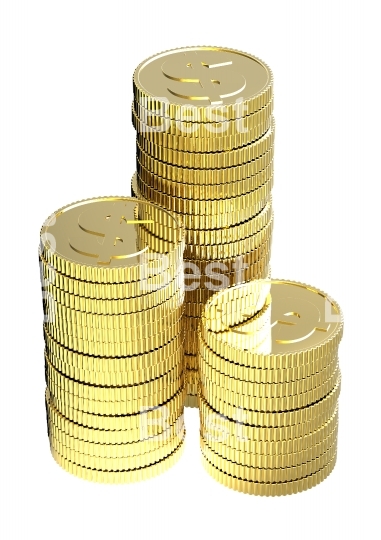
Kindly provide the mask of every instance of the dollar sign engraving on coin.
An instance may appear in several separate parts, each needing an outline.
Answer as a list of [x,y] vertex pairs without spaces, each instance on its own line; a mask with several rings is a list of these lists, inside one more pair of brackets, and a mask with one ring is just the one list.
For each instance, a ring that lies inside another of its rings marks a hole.
[[[145,246],[143,249],[137,250],[136,242],[127,225],[140,223],[140,221],[126,216],[122,209],[118,209],[115,203],[111,213],[105,213],[102,219],[90,209],[87,209],[78,216],[78,227],[83,233],[83,244],[79,245],[76,240],[72,242],[69,237],[69,246],[76,252],[84,256],[97,259],[97,264],[106,266],[110,264],[113,259],[119,260],[134,257],[141,254],[147,250],[149,246]],[[88,252],[89,238],[87,235],[91,235],[95,236],[94,252]]]
[[163,75],[167,78],[173,81],[167,89],[171,94],[184,100],[199,101],[206,101],[213,105],[218,105],[222,104],[224,99],[230,97],[240,94],[246,88],[246,80],[244,76],[234,69],[234,62],[231,55],[225,52],[196,51],[190,51],[183,54],[176,54],[166,60],[161,67]]
[[[258,280],[234,287],[218,294],[206,306],[204,314],[204,336],[208,345],[213,348],[214,344],[226,344],[239,350],[254,354],[277,355],[287,355],[294,352],[302,355],[304,351],[314,351],[328,343],[341,339],[342,327],[342,315],[339,306],[325,294],[309,286],[293,282],[273,280]],[[258,300],[265,292],[270,294],[262,308]],[[335,317],[335,321],[326,318],[327,302],[329,302],[330,311]],[[218,324],[210,324],[212,315],[218,319]],[[252,318],[246,319],[250,313]]]
[[274,302],[272,311],[273,315],[272,320],[272,338],[276,343],[283,344],[290,344],[300,342],[306,340],[317,332],[329,332],[330,324],[323,321],[323,315],[317,306],[308,301],[301,298],[296,298],[287,297],[283,298],[279,298],[278,302]]

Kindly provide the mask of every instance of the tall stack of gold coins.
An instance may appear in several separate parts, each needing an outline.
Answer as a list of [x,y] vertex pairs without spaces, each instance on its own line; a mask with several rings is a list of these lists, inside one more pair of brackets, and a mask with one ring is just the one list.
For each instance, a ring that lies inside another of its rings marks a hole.
[[285,495],[299,492],[314,486],[326,478],[334,468],[337,452],[338,414],[338,398],[340,390],[340,374],[338,362],[338,349],[343,330],[342,314],[338,305],[326,294],[312,287],[289,281],[259,280],[233,287],[218,293],[206,303],[200,330],[200,396],[201,444],[203,464],[212,477],[224,485],[242,492],[260,495]]
[[65,470],[88,480],[114,483],[135,481],[156,475],[171,466],[181,454],[185,435],[183,413],[186,390],[183,369],[183,341],[182,322],[184,293],[182,260],[184,247],[184,230],[177,218],[159,207],[130,198],[116,197],[103,197],[78,202],[65,207],[48,218],[41,231],[39,254],[43,292],[46,383],[46,402],[48,430],[53,457]]
[[273,223],[270,195],[273,183],[274,122],[272,117],[273,105],[273,81],[271,71],[263,62],[251,55],[230,49],[211,47],[188,47],[158,54],[140,63],[133,76],[134,97],[132,116],[137,135],[137,173],[133,179],[132,191],[139,199],[152,201],[181,216],[186,229],[186,246],[184,256],[186,283],[184,327],[185,331],[185,363],[188,374],[188,389],[187,406],[197,406],[197,355],[198,351],[197,328],[203,305],[215,291],[252,278],[268,277]]

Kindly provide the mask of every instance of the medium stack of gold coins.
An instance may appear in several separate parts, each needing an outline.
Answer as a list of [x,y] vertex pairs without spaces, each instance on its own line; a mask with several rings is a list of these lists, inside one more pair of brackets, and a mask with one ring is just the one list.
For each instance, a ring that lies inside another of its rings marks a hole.
[[299,492],[314,486],[326,478],[334,468],[337,452],[338,414],[338,398],[340,390],[340,374],[338,362],[338,349],[343,329],[342,315],[339,306],[324,293],[312,287],[293,282],[259,280],[230,288],[215,295],[206,304],[200,328],[200,396],[201,444],[203,464],[212,477],[224,485],[242,492],[260,495],[285,495]]
[[185,331],[185,362],[188,372],[188,389],[187,406],[197,406],[197,357],[198,349],[197,328],[204,303],[215,291],[249,279],[268,277],[269,271],[270,251],[273,225],[271,199],[273,181],[274,123],[272,115],[273,107],[273,80],[269,68],[255,57],[235,50],[212,47],[190,47],[161,53],[143,62],[137,67],[133,77],[134,99],[132,110],[133,123],[137,133],[137,172],[132,183],[132,191],[139,199],[152,201],[180,216],[186,228],[186,246],[184,256],[186,283],[184,327]]
[[186,391],[183,369],[183,342],[182,321],[184,292],[182,259],[184,247],[184,230],[177,218],[159,207],[130,198],[104,197],[75,203],[63,208],[48,218],[41,231],[39,256],[43,289],[47,419],[51,450],[54,458],[65,470],[88,480],[114,483],[135,481],[156,475],[171,466],[181,454],[185,435],[183,412]]

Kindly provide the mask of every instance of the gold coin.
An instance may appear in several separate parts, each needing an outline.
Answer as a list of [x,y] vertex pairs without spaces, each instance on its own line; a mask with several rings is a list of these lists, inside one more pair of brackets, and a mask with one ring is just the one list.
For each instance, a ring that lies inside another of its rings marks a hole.
[[189,250],[189,245],[201,245],[205,246],[235,242],[242,240],[254,235],[264,228],[268,224],[271,219],[272,213],[272,203],[271,197],[261,212],[248,220],[237,225],[213,230],[206,230],[188,229],[186,232],[186,241]]
[[86,441],[79,439],[68,434],[57,426],[52,419],[48,418],[48,427],[49,433],[54,439],[67,448],[79,453],[101,458],[113,459],[139,456],[159,449],[164,445],[180,435],[183,431],[184,427],[184,415],[182,414],[175,422],[159,435],[141,440],[132,443],[116,444],[105,444]]
[[140,324],[137,316],[136,318],[130,313],[123,315],[95,315],[65,308],[56,302],[48,301],[43,300],[45,320],[67,334],[91,341],[93,339],[99,341],[110,341],[110,335],[112,340],[119,340],[128,339],[133,341],[142,338],[146,338],[150,335],[160,333],[165,328],[174,324],[181,318],[183,311],[182,304],[169,311],[158,320],[144,322],[144,314],[140,313],[142,320]]
[[[313,446],[304,449],[297,452],[289,453],[263,454],[253,451],[242,451],[235,448],[231,447],[225,442],[217,442],[209,437],[208,439],[201,438],[202,442],[222,458],[248,467],[258,467],[262,469],[273,469],[291,467],[297,466],[303,463],[309,462],[326,452],[334,443],[337,439],[338,427],[337,421],[335,427],[326,438],[322,440]],[[253,447],[261,447],[258,445],[253,445]]]
[[81,332],[78,328],[82,327],[88,336],[98,331],[117,330],[122,331],[126,336],[129,335],[131,339],[137,339],[135,336],[147,337],[151,333],[157,333],[161,331],[163,327],[171,325],[181,317],[183,309],[184,292],[179,291],[172,299],[157,307],[151,310],[141,311],[133,313],[114,315],[102,315],[84,312],[66,307],[50,297],[43,300],[44,313],[54,325],[72,335],[78,335],[73,332]]
[[220,300],[220,293],[216,293],[212,299],[208,302],[208,316],[207,325],[211,332],[227,332],[229,328],[248,321],[255,321],[258,314],[266,307],[266,311],[271,300],[269,280],[259,280],[253,279],[246,282],[244,287],[229,287],[224,289],[223,294],[224,305],[222,307]]
[[122,315],[146,311],[148,315],[163,310],[164,306],[171,305],[173,298],[176,294],[184,291],[184,277],[183,272],[174,279],[170,284],[152,292],[133,298],[116,299],[110,300],[111,299],[90,298],[74,294],[63,290],[50,283],[42,283],[42,290],[43,298],[47,301],[55,301],[64,306],[73,310],[99,315]]
[[[211,396],[218,398],[228,404],[251,411],[274,412],[294,411],[313,404],[319,401],[329,394],[334,389],[340,378],[340,372],[337,366],[331,377],[318,386],[302,393],[285,396],[268,397],[260,396],[248,396],[224,388],[219,386],[206,377],[202,372],[200,375],[201,387],[206,400],[211,403]],[[271,390],[268,385],[263,385],[264,389],[259,385],[255,385],[255,389],[259,392],[265,393],[265,387],[269,392],[277,390]],[[282,394],[282,385],[278,391]]]
[[331,401],[329,407],[305,421],[292,425],[285,425],[277,427],[253,426],[246,423],[246,414],[244,410],[239,411],[234,420],[228,418],[212,409],[202,396],[199,396],[200,408],[200,432],[208,444],[225,444],[234,449],[245,453],[275,455],[299,452],[319,443],[328,437],[338,427],[338,401]]
[[[169,246],[162,242],[166,241],[176,245],[182,237],[184,232],[182,224],[178,222],[178,220],[173,221],[173,216],[171,213],[167,213],[163,216],[159,213],[160,220],[158,217],[158,207],[153,204],[149,204],[135,210],[135,215],[140,225],[139,230],[139,234],[149,234],[149,245],[157,253],[161,253],[162,249],[167,249]],[[180,225],[182,229],[180,233],[178,226]]]
[[171,370],[177,365],[181,365],[183,360],[183,348],[182,346],[171,356],[169,356],[164,360],[145,369],[137,370],[132,370],[128,364],[128,357],[124,363],[122,358],[119,362],[125,366],[125,370],[122,371],[118,365],[118,371],[111,371],[114,362],[110,359],[110,366],[108,371],[96,371],[79,368],[62,361],[50,352],[45,352],[53,366],[65,376],[80,382],[92,385],[109,387],[122,386],[127,386],[144,383],[162,376]]
[[[190,259],[184,260],[184,266],[186,271],[184,276],[185,284],[185,301],[188,301],[190,292],[194,293],[193,299],[198,301],[198,291],[206,288],[215,293],[228,287],[232,284],[246,282],[255,278],[258,279],[268,277],[270,272],[269,262],[270,256],[270,251],[265,252],[259,259],[255,259],[259,251],[253,253],[252,260],[249,256],[245,261],[244,255],[225,259],[213,260],[208,261],[204,260]],[[202,292],[200,299],[206,298]]]
[[182,167],[208,169],[232,167],[258,158],[266,153],[274,146],[275,124],[272,119],[271,127],[261,138],[249,144],[234,150],[219,152],[185,152],[180,150],[170,149],[154,143],[138,134],[137,139],[138,146],[157,160]]
[[[144,222],[140,228],[139,233],[140,231],[141,240],[144,245],[155,246],[155,252],[156,254],[164,252],[168,249],[168,241],[162,238],[158,238],[156,235],[157,231],[152,231],[146,228]],[[170,225],[168,225],[168,229],[170,230]]]
[[[51,363],[49,358],[45,353],[45,365],[47,384],[49,388],[54,386],[61,390],[79,398],[91,401],[108,402],[137,401],[151,394],[158,394],[168,388],[174,383],[179,383],[183,370],[182,363],[178,363],[168,372],[156,379],[142,383],[133,385],[114,387],[105,387],[92,385],[73,380],[60,373]],[[168,399],[173,396],[167,396]]]
[[115,484],[122,483],[130,483],[149,479],[163,473],[175,464],[181,456],[184,448],[184,443],[181,443],[175,451],[164,459],[154,464],[133,470],[125,471],[109,471],[95,470],[87,467],[83,467],[72,462],[64,457],[51,446],[51,452],[56,462],[64,469],[74,475],[86,480],[103,483],[111,483]]
[[[231,284],[237,283],[241,283],[250,279],[266,278],[269,274],[269,259],[270,255],[269,252],[266,256],[259,260],[250,264],[242,263],[238,257],[235,262],[231,263],[232,271],[227,273],[228,268],[224,259],[220,261],[212,261],[204,266],[206,274],[202,274],[201,269],[199,274],[195,272],[191,273],[186,272],[184,277],[186,286],[185,299],[185,304],[194,303],[205,303],[218,291],[223,290]],[[189,263],[194,264],[193,261],[185,261],[189,269],[194,270],[198,269],[197,263],[192,267]]]
[[215,273],[216,269],[225,271],[232,272],[240,265],[250,265],[259,261],[265,258],[269,258],[272,238],[271,236],[258,247],[250,250],[248,245],[247,250],[235,256],[217,259],[208,258],[202,259],[192,258],[194,259],[188,259],[184,257],[185,267],[186,269],[189,262],[197,267],[203,275],[208,275],[212,266],[217,266],[211,270]]
[[[238,140],[241,144],[247,144],[263,137],[270,128],[274,105],[272,101],[261,110],[255,113],[236,120],[229,120],[225,122],[206,123],[188,122],[164,118],[160,116],[153,117],[145,113],[141,119],[137,114],[132,103],[132,123],[137,133],[158,144],[165,144],[167,140],[166,135],[174,139],[187,139],[199,142],[195,146],[204,150],[206,145],[202,145],[200,141],[205,141],[212,138],[221,139],[221,142],[213,147],[222,147],[221,151],[225,151],[225,143],[236,145]],[[191,144],[181,144],[189,148]]]
[[291,466],[284,468],[274,468],[270,469],[247,466],[234,463],[223,458],[211,450],[201,439],[201,447],[203,455],[210,463],[221,471],[232,476],[253,482],[268,483],[274,483],[287,482],[300,479],[315,473],[327,465],[333,458],[336,454],[337,450],[337,438],[326,452],[310,461],[296,466]]
[[[113,431],[94,429],[81,426],[67,420],[54,408],[54,413],[47,409],[48,420],[49,422],[48,427],[56,432],[59,431],[61,438],[65,437],[69,437],[76,441],[76,444],[85,445],[90,444],[99,449],[97,452],[102,452],[105,456],[134,455],[159,447],[165,442],[172,438],[174,434],[178,433],[178,428],[183,425],[184,411],[184,404],[183,404],[181,413],[177,412],[176,416],[164,417],[152,423],[147,421],[141,421],[141,425],[138,428],[125,430]],[[57,415],[61,418],[56,422]],[[78,435],[84,437],[79,439]],[[66,424],[62,425],[65,420]]]
[[146,338],[142,338],[137,341],[127,341],[125,336],[120,333],[109,334],[109,342],[103,342],[102,340],[96,341],[92,340],[90,341],[66,334],[49,323],[44,324],[45,330],[51,335],[53,339],[64,347],[83,354],[104,357],[116,357],[133,356],[152,351],[163,346],[182,333],[181,317],[175,324],[168,328],[164,328],[162,332]]
[[146,184],[150,187],[167,195],[178,197],[198,200],[219,199],[227,199],[243,195],[253,191],[270,180],[274,172],[273,160],[264,169],[253,175],[231,183],[219,184],[196,184],[177,182],[172,179],[167,179],[153,173],[147,169],[137,161],[137,176]]
[[[329,418],[340,394],[341,380],[340,375],[334,387],[327,395],[310,405],[290,410],[284,410],[273,412],[253,410],[244,408],[240,405],[237,406],[223,400],[234,396],[224,396],[222,398],[213,394],[214,388],[205,395],[200,388],[200,393],[215,411],[231,419],[241,418],[241,421],[250,426],[274,427],[291,426],[318,418],[318,425],[322,424],[325,420],[321,421],[321,418]],[[266,406],[266,404],[261,403],[260,406]]]
[[239,196],[226,199],[195,200],[190,198],[184,199],[183,198],[170,196],[146,185],[139,176],[136,176],[136,181],[139,192],[146,198],[154,201],[159,205],[181,214],[195,214],[203,216],[213,216],[221,212],[231,212],[234,214],[245,216],[244,219],[248,219],[249,215],[247,208],[251,207],[255,210],[260,211],[263,207],[262,201],[266,200],[270,195],[271,190],[273,186],[273,179],[271,178],[264,184],[256,189],[248,193]]
[[[161,275],[153,276],[147,279],[143,279],[137,282],[108,284],[93,283],[66,276],[60,273],[52,266],[44,260],[39,253],[42,290],[49,294],[51,285],[59,289],[63,292],[80,296],[82,302],[82,298],[88,298],[98,300],[114,300],[112,313],[119,307],[128,313],[128,310],[139,311],[139,307],[146,301],[150,308],[168,299],[173,295],[176,290],[181,289],[183,280],[182,273],[182,265],[179,258],[177,266],[167,267],[168,260],[157,258],[156,260],[162,271]],[[136,304],[139,301],[138,307],[133,309],[131,306]]]
[[202,168],[191,168],[181,167],[157,160],[137,145],[137,160],[141,166],[157,176],[170,180],[183,183],[207,185],[232,183],[252,176],[259,173],[272,163],[274,155],[274,151],[273,147],[260,157],[251,161],[233,167],[204,169]]
[[227,390],[236,393],[254,397],[275,398],[295,395],[310,392],[324,384],[331,378],[338,367],[338,358],[333,358],[332,362],[316,374],[306,378],[288,382],[275,383],[244,381],[240,379],[236,379],[221,373],[219,370],[207,363],[203,355],[203,350],[200,353],[200,372],[202,377]]
[[185,430],[183,426],[179,433],[164,443],[159,447],[143,454],[131,456],[113,458],[111,457],[102,457],[85,454],[65,445],[54,437],[54,432],[50,431],[50,444],[61,456],[78,465],[98,470],[107,471],[113,471],[132,470],[151,465],[164,459],[174,451],[184,439],[185,435]]
[[[263,289],[265,293],[271,290],[271,322],[268,328],[268,338],[266,347],[261,346],[261,351],[256,351],[255,332],[251,332],[249,321],[230,327],[228,323],[225,331],[217,332],[208,328],[217,326],[215,320],[210,323],[211,317],[215,319],[218,308],[219,319],[226,318],[226,324],[232,311],[228,304],[226,294],[234,294],[235,290],[251,287],[246,284],[239,285],[229,293],[219,292],[206,305],[201,331],[204,339],[210,348],[221,356],[241,365],[267,369],[281,369],[308,364],[337,351],[343,333],[343,320],[339,306],[329,296],[315,288],[295,282],[274,280],[268,281],[257,282],[254,286],[258,289],[252,293],[253,303],[251,307],[246,304],[237,314],[238,305],[234,303],[235,316],[242,316],[242,321],[258,311],[257,300],[258,290]],[[209,305],[213,305],[212,311]]]
[[[198,233],[204,234],[206,229],[218,229],[212,232],[220,234],[224,228],[228,229],[236,226],[241,223],[247,222],[252,215],[259,215],[266,206],[271,200],[271,194],[265,200],[257,204],[253,207],[247,207],[246,209],[236,212],[231,212],[227,215],[203,215],[177,214],[179,219],[182,221],[187,229],[189,235],[191,235],[193,231],[188,231],[191,229],[203,229]],[[132,194],[137,198],[144,201],[146,200],[137,186],[136,175],[132,179],[131,188]],[[263,188],[267,190],[270,186],[266,183]]]
[[50,393],[52,402],[59,411],[64,415],[67,407],[95,415],[110,416],[121,416],[135,414],[139,413],[148,409],[157,407],[163,404],[173,397],[184,384],[184,374],[158,391],[154,394],[146,395],[134,400],[124,401],[99,401],[88,399],[71,394],[62,388],[54,384],[51,379],[46,380]]
[[54,356],[62,363],[71,366],[75,369],[93,372],[116,373],[120,377],[133,373],[144,371],[148,371],[155,366],[164,362],[179,351],[182,347],[183,341],[183,337],[182,332],[175,336],[174,338],[155,350],[133,356],[108,357],[96,356],[92,356],[73,351],[64,347],[54,339],[44,326],[44,336],[46,349],[49,354]]
[[185,292],[184,315],[192,317],[200,317],[205,303],[219,291],[230,285],[265,278],[269,276],[269,255],[259,261],[252,264],[245,268],[240,267],[237,263],[236,271],[226,274],[220,266],[218,272],[198,276],[190,274],[185,275],[185,282],[187,287],[192,289]]
[[[42,227],[40,239],[41,256],[62,274],[81,280],[103,283],[121,283],[141,280],[150,275],[162,273],[157,260],[164,257],[166,262],[177,267],[184,249],[184,230],[177,218],[164,210],[144,202],[131,198],[106,197],[78,202],[65,207],[50,216]],[[167,238],[167,251],[155,251],[156,243],[148,245],[141,241],[139,228],[144,224],[154,234],[158,224],[170,231],[171,238]]]
[[[285,383],[307,379],[311,377],[317,376],[329,366],[337,363],[337,358],[336,353],[321,358],[315,362],[292,368],[278,369],[259,369],[236,364],[220,356],[210,349],[205,343],[203,339],[198,336],[198,349],[203,360],[207,365],[215,368],[226,376],[231,378],[258,384],[263,383],[272,384]],[[185,335],[191,331],[184,327]]]
[[337,454],[335,453],[331,461],[318,471],[303,478],[287,482],[273,483],[264,483],[245,480],[227,474],[215,467],[203,456],[202,461],[204,467],[211,476],[220,483],[234,490],[253,495],[270,496],[277,496],[293,494],[312,488],[327,478],[332,471],[336,462]]
[[235,119],[262,109],[272,98],[273,79],[271,71],[266,64],[254,56],[232,49],[213,47],[187,47],[164,52],[149,58],[141,63],[136,69],[133,77],[134,95],[135,101],[154,113],[178,120],[189,119],[189,114],[197,122],[214,122],[229,119]]
[[233,150],[254,142],[265,135],[271,127],[273,120],[272,116],[253,128],[246,131],[233,134],[223,134],[217,137],[214,136],[202,137],[196,132],[193,137],[178,135],[174,135],[161,131],[161,126],[157,127],[151,127],[141,120],[136,113],[133,104],[132,109],[132,123],[137,133],[138,139],[143,138],[163,147],[189,152],[220,152]]
[[[247,321],[246,322],[247,327],[255,334],[252,339],[253,343],[255,342],[258,351],[259,350],[265,348],[266,350],[268,335],[268,328],[271,317],[271,297],[269,295],[263,308]],[[200,361],[212,367],[217,366],[217,370],[220,365],[219,359],[221,359],[221,363],[225,360],[209,348],[205,343],[200,333],[200,328],[198,334],[198,344],[201,356]],[[244,339],[246,334],[243,334]]]
[[58,295],[55,289],[74,296],[78,297],[78,302],[82,301],[88,303],[88,299],[94,300],[90,305],[95,305],[99,311],[99,303],[105,306],[104,311],[108,310],[111,314],[118,313],[128,313],[143,310],[145,305],[149,308],[168,300],[178,290],[183,290],[183,267],[181,262],[181,267],[165,269],[165,265],[162,269],[163,273],[159,276],[153,276],[147,279],[132,283],[104,284],[88,282],[71,278],[60,273],[45,261],[40,254],[41,285],[46,295]]
[[[188,289],[185,293],[185,305],[193,302],[197,304],[201,303],[203,304],[219,291],[236,283],[241,283],[256,279],[260,279],[268,277],[270,271],[268,261],[270,257],[265,257],[259,261],[250,265],[246,268],[242,268],[238,263],[235,271],[227,273],[223,271],[223,267],[212,267],[213,271],[209,269],[210,274],[205,275],[185,274],[185,282]],[[189,315],[192,316],[191,312]]]
[[65,433],[81,440],[103,444],[123,444],[141,441],[164,433],[183,413],[186,392],[183,386],[170,400],[155,408],[147,409],[135,414],[116,416],[101,416],[83,412],[66,405],[59,403],[62,414],[54,404],[49,389],[46,389],[45,399],[47,414],[50,420]]
[[261,247],[267,242],[271,241],[273,229],[273,217],[272,217],[265,227],[253,235],[231,243],[208,245],[195,245],[187,244],[184,253],[184,259],[187,260],[197,259],[204,260],[209,259],[214,260],[229,259],[227,258],[241,257],[245,254],[253,251]]
[[160,312],[164,311],[167,308],[172,309],[175,302],[178,297],[179,293],[184,294],[184,278],[182,271],[181,284],[179,287],[167,286],[163,289],[134,298],[126,299],[105,300],[82,297],[62,290],[51,284],[43,285],[42,289],[44,302],[55,302],[72,310],[98,315],[114,316],[138,313],[146,313],[148,320],[151,315],[160,316]]
[[204,137],[238,135],[250,131],[255,130],[256,138],[263,136],[266,131],[261,131],[273,113],[274,104],[272,99],[261,109],[249,115],[245,115],[235,120],[229,120],[218,122],[198,122],[183,120],[176,120],[153,114],[143,107],[139,106],[135,100],[132,104],[133,110],[145,125],[157,131],[165,132],[177,136]]
[[[196,228],[200,229],[229,227],[248,220],[252,215],[260,212],[266,205],[269,199],[270,195],[264,199],[264,200],[240,210],[235,211],[231,211],[227,214],[223,214],[224,209],[220,208],[220,213],[206,215],[200,214],[192,214],[198,211],[194,208],[198,204],[189,203],[193,208],[191,211],[188,207],[187,213],[182,214],[178,213],[177,215],[187,229],[192,229]],[[146,201],[150,195],[147,195],[147,199],[141,192],[137,186],[136,174],[132,181],[132,191],[138,200]],[[271,187],[269,184],[265,184],[262,189],[270,193]],[[162,201],[162,196],[157,193],[156,197]],[[166,201],[175,206],[174,202]],[[234,205],[234,198],[230,202]],[[156,204],[161,204],[158,200]],[[174,212],[173,207],[170,211]]]

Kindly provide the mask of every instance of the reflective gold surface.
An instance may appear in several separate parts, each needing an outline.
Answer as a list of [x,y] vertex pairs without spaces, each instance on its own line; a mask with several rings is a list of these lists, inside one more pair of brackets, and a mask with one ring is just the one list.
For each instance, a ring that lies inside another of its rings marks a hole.
[[[109,283],[136,281],[145,277],[142,271],[145,264],[151,268],[150,275],[161,273],[151,262],[151,258],[165,255],[170,258],[172,265],[181,262],[183,232],[182,225],[174,216],[163,210],[143,202],[139,202],[131,198],[106,197],[82,201],[66,206],[50,216],[42,228],[40,242],[41,256],[57,270],[67,276],[92,282]],[[145,229],[153,233],[150,237],[142,236]],[[158,230],[165,235],[159,243]]]
[[49,414],[54,415],[56,425],[69,434],[80,439],[107,444],[117,444],[141,441],[161,433],[183,413],[184,401],[186,392],[183,386],[172,398],[161,405],[152,409],[145,408],[137,414],[119,415],[98,415],[78,409],[68,403],[64,403],[57,399],[46,388],[46,404],[49,409]]
[[316,288],[296,282],[276,280],[256,280],[249,283],[240,284],[217,293],[207,301],[199,329],[199,377],[200,441],[204,466],[211,476],[224,485],[243,492],[260,495],[284,495],[298,492],[312,487],[324,479],[332,470],[336,461],[338,428],[338,399],[341,383],[341,377],[338,361],[338,349],[343,330],[343,317],[338,304],[329,296]]
[[182,451],[185,432],[183,417],[186,377],[183,358],[183,329],[184,273],[183,268],[184,230],[180,221],[168,212],[148,203],[129,198],[108,197],[74,203],[53,214],[42,227],[39,256],[44,315],[46,405],[50,446],[54,458],[66,470],[88,480],[117,483],[149,478],[165,470],[176,462]]
[[180,458],[184,449],[184,442],[181,442],[174,451],[163,459],[149,465],[137,468],[127,470],[107,471],[94,468],[92,463],[86,463],[86,466],[78,464],[68,458],[67,456],[63,455],[52,445],[51,449],[53,457],[58,464],[64,469],[74,475],[85,480],[101,483],[117,484],[124,483],[131,483],[146,480],[154,477],[164,472],[174,465]]
[[[192,136],[189,136],[185,133],[181,135],[174,135],[161,130],[156,126],[152,127],[148,125],[138,117],[133,106],[132,111],[132,123],[137,132],[137,137],[138,141],[142,137],[155,144],[171,149],[197,153],[202,152],[223,152],[237,149],[256,141],[269,131],[272,123],[272,118],[267,119],[251,129],[245,130],[240,130],[238,133],[230,134],[223,133],[216,137],[212,132],[208,133],[206,137],[201,135],[197,130],[191,130]],[[162,127],[165,129],[165,122]]]
[[269,67],[253,55],[219,47],[191,47],[160,53],[140,63],[133,76],[132,122],[136,130],[136,172],[132,180],[133,197],[102,197],[73,203],[52,214],[41,229],[39,255],[44,317],[46,405],[49,440],[53,458],[66,470],[86,480],[111,483],[132,482],[157,475],[175,463],[184,449],[184,406],[199,408],[202,462],[207,472],[221,484],[244,493],[275,496],[296,493],[314,486],[329,476],[336,462],[338,438],[338,398],[342,387],[338,348],[343,334],[343,317],[338,304],[322,291],[301,283],[269,279],[273,224],[274,141],[275,137],[273,81]]
[[336,463],[337,455],[336,452],[327,464],[317,471],[299,479],[277,483],[271,482],[260,482],[242,479],[224,472],[214,465],[203,455],[202,462],[205,469],[213,478],[225,486],[244,493],[263,496],[277,496],[295,494],[311,488],[315,486],[327,478],[332,471]]
[[[239,364],[260,367],[291,367],[307,363],[336,350],[342,337],[343,321],[339,306],[328,296],[317,289],[299,283],[268,280],[259,280],[250,285],[239,285],[227,291],[218,294],[206,305],[202,333],[207,344],[221,356],[232,359]],[[268,292],[271,297],[271,319],[267,319],[267,332],[263,327],[260,334],[252,326],[252,317],[256,318],[263,304],[263,299]],[[245,295],[244,305],[240,307],[236,300]]]
[[[147,123],[144,127],[145,129],[162,132],[177,136],[183,136],[184,133],[190,136],[196,135],[205,138],[212,136],[217,137],[236,136],[249,131],[253,133],[255,140],[264,135],[269,123],[274,105],[272,99],[263,107],[259,110],[249,115],[243,115],[237,119],[231,120],[220,120],[217,116],[212,116],[212,121],[202,122],[192,120],[201,112],[199,108],[193,108],[191,113],[182,120],[166,118],[156,114],[152,114],[151,111],[142,111],[135,104],[135,110],[138,108],[138,114],[141,114],[140,118]],[[239,102],[237,104],[238,110],[242,109]],[[213,108],[209,108],[208,111],[214,113]]]
[[[271,191],[273,186],[275,122],[272,115],[274,107],[272,74],[269,68],[255,56],[231,49],[216,47],[189,47],[160,53],[144,61],[136,68],[133,79],[134,95],[132,110],[132,123],[137,132],[137,172],[132,182],[131,192],[141,201],[151,201],[179,215],[186,229],[185,266],[193,265],[201,275],[196,287],[188,277],[185,268],[185,317],[200,318],[205,303],[217,288],[209,291],[207,273],[220,274],[219,288],[252,279],[268,276],[272,233]],[[198,353],[198,339],[185,326],[185,364]],[[189,405],[195,406],[196,388],[188,383]],[[241,271],[236,268],[237,260],[246,268]]]
[[[135,100],[146,107],[170,118],[184,119],[195,104],[198,110],[194,114],[194,121],[217,121],[222,119],[238,118],[246,114],[250,114],[260,109],[272,98],[272,75],[268,67],[256,57],[231,49],[216,47],[187,47],[164,52],[156,55],[141,63],[135,71],[133,79]],[[241,102],[237,102],[237,98],[241,98]]]
[[191,152],[173,148],[169,148],[151,141],[142,135],[137,135],[137,143],[139,148],[153,156],[157,160],[184,167],[205,169],[216,168],[224,168],[233,166],[257,159],[267,152],[272,150],[275,136],[275,124],[272,118],[271,126],[262,137],[244,146],[240,145],[235,149],[227,151],[213,152]]

